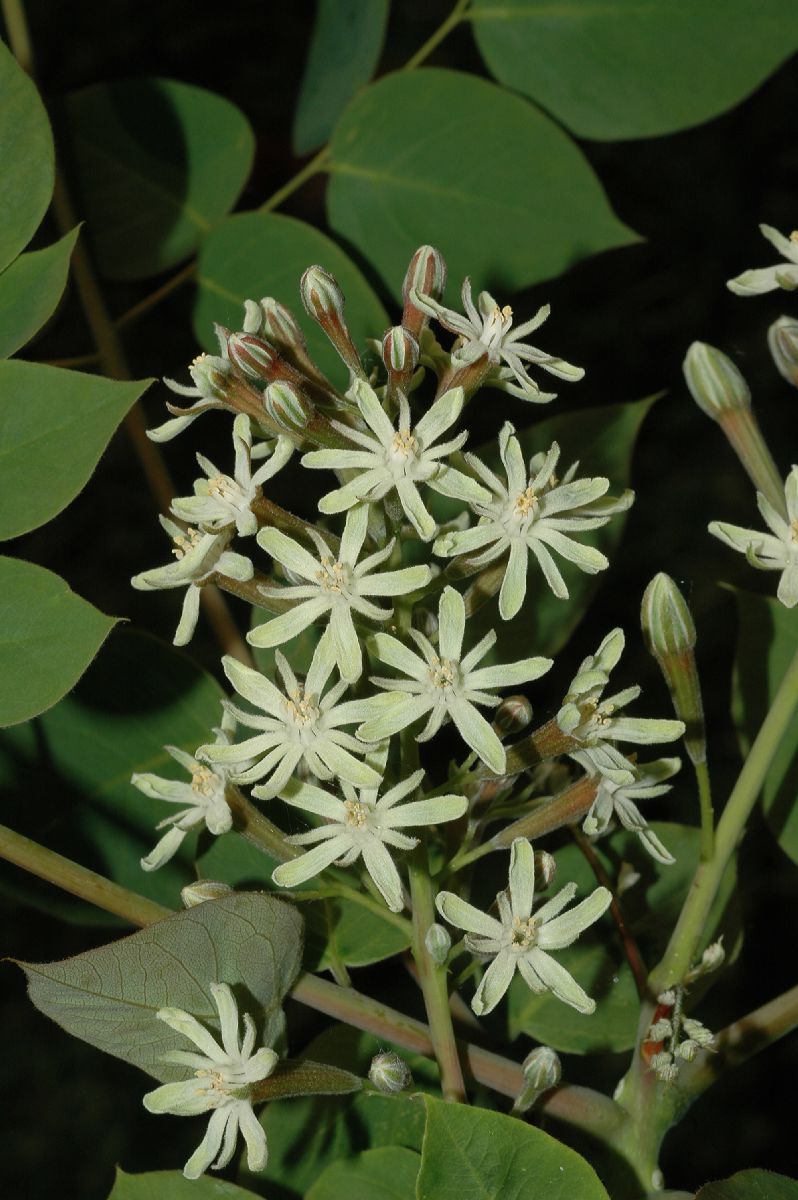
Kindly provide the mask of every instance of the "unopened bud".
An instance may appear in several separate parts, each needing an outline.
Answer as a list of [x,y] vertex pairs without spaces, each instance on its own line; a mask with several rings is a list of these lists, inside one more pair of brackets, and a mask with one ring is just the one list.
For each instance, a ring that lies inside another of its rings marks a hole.
[[428,929],[425,936],[425,946],[435,966],[442,966],[445,962],[451,948],[451,937],[446,928],[434,922]]
[[687,975],[684,980],[690,984],[701,977],[718,969],[723,963],[725,959],[725,952],[722,942],[722,937],[715,942],[711,943],[704,951],[700,962]]
[[404,304],[402,326],[417,340],[422,329],[426,327],[429,317],[413,303],[412,297],[413,291],[439,300],[443,296],[447,274],[446,263],[441,253],[432,246],[424,245],[419,248],[412,257],[404,279],[402,292]]
[[731,360],[718,349],[696,341],[691,345],[684,362],[684,376],[691,394],[699,406],[706,414],[719,423],[732,447],[757,490],[763,493],[777,511],[786,515],[783,482],[764,439],[751,405],[751,394],[745,379]]
[[557,867],[556,861],[553,855],[546,851],[534,851],[534,886],[536,891],[544,891],[551,885],[555,878]]
[[274,346],[253,334],[241,332],[230,334],[227,343],[230,358],[246,377],[257,382],[267,383],[273,380],[280,367],[281,357]]
[[689,348],[683,366],[685,380],[695,402],[712,420],[719,420],[724,413],[751,408],[751,393],[746,381],[737,367],[728,356],[718,349],[707,344],[695,341]]
[[768,343],[772,358],[778,370],[785,380],[793,386],[798,387],[798,319],[782,316],[769,327],[768,334]]
[[408,1088],[412,1083],[412,1075],[407,1065],[399,1055],[393,1052],[380,1052],[372,1060],[368,1074],[368,1078],[375,1088],[384,1093],[398,1093]]
[[203,353],[196,357],[188,368],[192,381],[204,398],[220,400],[224,400],[228,390],[230,375],[230,365],[226,360],[220,357]]
[[355,377],[366,378],[361,362],[352,340],[344,317],[345,297],[335,278],[320,266],[312,266],[304,272],[300,285],[300,293],[305,310],[322,328],[339,355]]
[[651,580],[644,594],[641,609],[641,624],[648,649],[659,665],[669,689],[676,714],[685,724],[685,747],[693,763],[706,761],[705,725],[701,688],[694,653],[696,634],[694,623],[686,601],[673,580],[666,573],[660,573]]
[[556,1052],[547,1046],[538,1046],[528,1054],[522,1065],[524,1080],[522,1089],[515,1101],[513,1107],[514,1112],[522,1113],[527,1111],[543,1093],[558,1085],[562,1076],[561,1062]]
[[533,716],[532,704],[523,696],[517,694],[504,699],[496,711],[494,718],[494,724],[500,736],[505,737],[521,732],[531,723]]
[[710,1047],[714,1042],[714,1036],[710,1030],[705,1027],[698,1021],[692,1018],[684,1018],[682,1022],[683,1029],[688,1038],[696,1042],[699,1046],[706,1047]]
[[382,339],[382,357],[391,385],[406,391],[418,364],[419,358],[419,345],[415,338],[400,325],[388,330]]
[[651,1025],[645,1040],[649,1042],[659,1042],[664,1041],[666,1037],[672,1036],[673,1030],[671,1021],[665,1018],[662,1018]]
[[185,907],[190,908],[198,905],[206,901],[219,899],[231,893],[233,889],[227,884],[219,881],[209,880],[199,880],[182,888],[181,893],[181,898]]
[[312,415],[312,406],[290,384],[283,382],[275,382],[268,386],[263,395],[263,403],[267,414],[277,427],[292,435],[300,434],[306,427]]
[[699,1049],[699,1044],[694,1040],[688,1038],[680,1043],[676,1050],[676,1054],[682,1059],[687,1062],[692,1062],[696,1056]]

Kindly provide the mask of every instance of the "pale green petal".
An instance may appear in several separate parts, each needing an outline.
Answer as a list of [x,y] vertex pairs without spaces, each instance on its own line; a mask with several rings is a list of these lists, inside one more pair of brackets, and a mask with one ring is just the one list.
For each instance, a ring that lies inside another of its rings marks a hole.
[[798,604],[798,562],[786,567],[781,576],[777,590],[777,598],[784,606],[791,609]]
[[361,787],[378,787],[381,781],[381,775],[366,763],[361,761],[342,747],[331,741],[322,741],[315,746],[316,752],[330,771],[342,779]]
[[362,674],[362,656],[359,639],[355,630],[350,608],[337,605],[331,611],[329,630],[340,676],[349,683],[354,683]]
[[265,527],[260,530],[257,536],[258,545],[274,559],[291,571],[310,581],[315,583],[320,564],[313,556],[296,541],[273,527]]
[[299,634],[330,609],[330,600],[324,596],[308,600],[254,628],[247,635],[247,640],[251,645],[261,648],[270,648],[283,644]]
[[506,765],[506,754],[501,742],[489,723],[485,720],[473,705],[459,698],[455,698],[449,702],[449,711],[452,719],[465,742],[495,774],[500,775],[504,773]]
[[256,707],[276,717],[282,717],[284,712],[285,698],[276,686],[261,673],[241,663],[230,655],[225,655],[222,659],[222,666],[225,674],[237,693]]
[[398,692],[373,697],[373,715],[356,730],[356,737],[367,742],[376,742],[390,737],[401,730],[411,725],[433,707],[433,700],[427,696],[416,696]]
[[412,651],[393,636],[378,632],[374,637],[374,641],[379,659],[385,663],[421,682],[427,680],[429,676],[427,665]]
[[335,821],[343,821],[347,815],[342,801],[321,788],[308,783],[292,779],[280,793],[280,798],[290,805]]
[[573,943],[581,933],[601,917],[610,905],[612,897],[608,888],[598,887],[591,895],[567,912],[548,921],[540,927],[538,938],[538,945],[545,950],[561,949]]
[[[462,554],[470,554],[485,547],[491,542],[504,537],[503,532],[499,526],[492,523],[484,523],[465,530],[444,532],[435,541],[433,547],[434,553],[440,556],[449,557]],[[504,548],[499,546],[496,551],[497,558]]]
[[467,681],[468,688],[487,689],[513,686],[536,680],[550,669],[554,660],[543,657],[535,657],[511,663],[479,668],[468,674]]
[[478,909],[455,894],[447,891],[438,892],[435,902],[438,911],[447,922],[469,933],[491,939],[500,940],[504,934],[499,921]]
[[360,553],[367,533],[369,505],[364,503],[350,509],[347,515],[341,541],[339,556],[339,561],[354,567]]
[[513,917],[525,921],[530,917],[534,900],[534,853],[530,842],[524,838],[517,838],[512,841],[509,874],[509,893],[512,913]]
[[590,998],[572,977],[567,970],[542,950],[537,947],[528,952],[526,958],[544,986],[559,999],[583,1014],[590,1014],[595,1011],[595,1001]]
[[241,1103],[238,1110],[239,1126],[247,1147],[247,1165],[250,1172],[262,1172],[266,1168],[268,1160],[268,1150],[266,1134],[262,1126],[248,1103]]
[[170,860],[178,850],[186,835],[186,831],[175,826],[171,826],[146,857],[141,858],[140,865],[143,870],[149,872],[158,869]]
[[456,422],[461,414],[464,402],[464,391],[460,386],[448,390],[440,397],[434,403],[418,422],[414,431],[424,448],[428,447]]
[[415,484],[410,479],[400,479],[395,486],[403,509],[422,541],[430,541],[435,535],[437,528],[437,524],[427,509]]
[[525,542],[515,539],[511,542],[508,563],[502,583],[499,598],[499,612],[503,620],[509,620],[516,616],[522,607],[526,595],[527,583],[528,548]]
[[439,622],[439,652],[442,659],[460,661],[465,627],[465,605],[462,595],[452,587],[447,586],[441,595],[438,612]]
[[419,565],[362,577],[358,581],[358,591],[364,596],[384,596],[388,597],[407,594],[425,586],[431,578],[431,569],[427,566]]
[[474,504],[488,504],[491,499],[490,493],[480,484],[459,470],[448,466],[443,466],[428,482],[430,487],[441,495]]
[[171,1028],[187,1038],[204,1054],[216,1063],[221,1063],[225,1061],[225,1056],[221,1048],[212,1035],[190,1014],[182,1010],[170,1006],[157,1010],[156,1017]]
[[677,720],[632,718],[621,716],[614,719],[604,735],[616,740],[627,741],[639,744],[654,744],[675,741],[684,735],[685,729],[683,722]]
[[[192,1116],[207,1112],[211,1106],[206,1091],[195,1077],[188,1080],[163,1085],[143,1096],[143,1103],[148,1112],[159,1114],[168,1113],[184,1116]],[[202,1065],[207,1067],[207,1060],[202,1059]]]
[[465,796],[445,795],[407,803],[389,811],[384,822],[392,828],[399,828],[417,825],[435,825],[458,819],[466,812],[468,805]]
[[313,877],[328,867],[348,850],[352,843],[351,838],[345,834],[339,834],[319,844],[300,856],[278,866],[273,872],[272,881],[280,887],[295,887]]
[[226,1106],[217,1109],[212,1113],[205,1136],[199,1146],[191,1156],[183,1168],[183,1173],[186,1178],[197,1179],[211,1166],[219,1150],[229,1122],[233,1116],[232,1107]]
[[572,900],[577,892],[577,885],[573,882],[569,882],[553,897],[544,903],[535,914],[536,919],[542,924],[550,921],[560,913]]
[[396,865],[384,845],[376,839],[365,843],[362,850],[364,864],[370,876],[389,908],[395,912],[400,912],[404,906],[401,881]]
[[503,998],[509,987],[516,970],[517,957],[502,949],[488,967],[472,1000],[472,1008],[477,1016],[482,1016],[491,1012]]
[[181,612],[181,617],[172,643],[177,646],[183,646],[189,643],[195,630],[199,614],[200,600],[200,588],[192,584],[186,589]]
[[376,394],[370,386],[363,380],[357,380],[353,385],[350,394],[357,404],[365,420],[383,445],[391,446],[396,430],[384,411]]

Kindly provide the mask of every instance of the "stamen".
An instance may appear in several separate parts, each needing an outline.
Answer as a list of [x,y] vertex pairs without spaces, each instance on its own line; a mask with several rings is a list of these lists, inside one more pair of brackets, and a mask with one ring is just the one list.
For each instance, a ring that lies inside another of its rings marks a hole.
[[409,432],[405,433],[400,432],[396,432],[393,439],[392,450],[395,455],[400,455],[406,457],[410,457],[415,455],[417,450],[417,441],[413,434]]
[[176,535],[173,540],[173,548],[172,552],[179,561],[190,551],[197,546],[201,539],[202,535],[198,529],[194,528],[189,528],[182,534]]
[[192,773],[191,789],[199,795],[208,797],[213,795],[216,789],[218,780],[214,772],[207,767],[203,766],[198,766]]
[[319,715],[319,711],[314,703],[315,697],[311,696],[306,697],[302,688],[291,694],[285,702],[289,717],[295,724],[304,727],[314,724]]
[[367,806],[357,801],[348,800],[344,802],[347,824],[356,828],[363,828],[367,823],[369,810]]
[[539,504],[539,500],[537,495],[530,485],[516,497],[514,505],[514,510],[517,515],[524,517],[528,516],[533,506]]
[[514,916],[511,933],[511,948],[519,953],[527,950],[537,944],[539,922],[531,917],[525,920]]
[[448,660],[442,660],[438,659],[435,665],[431,666],[429,672],[430,678],[433,686],[442,690],[453,687],[456,680],[456,669],[455,664]]
[[316,578],[323,590],[339,593],[343,592],[349,580],[349,569],[347,564],[324,557],[321,561],[321,570],[316,573]]

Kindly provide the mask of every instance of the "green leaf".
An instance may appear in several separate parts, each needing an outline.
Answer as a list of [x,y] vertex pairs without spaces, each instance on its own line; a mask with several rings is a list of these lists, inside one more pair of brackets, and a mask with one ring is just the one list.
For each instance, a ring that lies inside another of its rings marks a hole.
[[0,713],[0,727],[28,720],[52,706],[71,689],[86,669],[117,620],[102,613],[71,591],[66,582],[54,573],[31,563],[0,556]]
[[[175,811],[170,805],[145,796],[130,784],[131,773],[146,771],[187,782],[187,775],[163,748],[169,743],[191,753],[210,738],[210,729],[219,722],[222,692],[217,683],[183,652],[142,632],[119,630],[71,694],[35,722],[0,733],[0,790],[8,824],[130,889],[172,908],[181,908],[180,889],[195,879],[196,833],[189,833],[175,858],[155,872],[143,872],[139,861],[157,841],[156,825]],[[56,905],[61,918],[91,923],[118,924],[118,920],[81,901],[69,898],[25,879],[23,898],[51,912]],[[17,895],[22,887],[15,872],[11,878]],[[232,833],[222,840],[239,841]]]
[[[388,1096],[365,1091],[345,1098],[308,1097],[285,1104],[270,1105],[261,1115],[269,1146],[269,1160],[265,1175],[252,1175],[242,1166],[240,1177],[242,1183],[271,1189],[283,1199],[303,1196],[307,1190],[331,1164],[348,1159],[359,1152],[380,1147],[404,1147],[418,1153],[421,1149],[425,1120],[424,1108],[414,1091],[437,1089],[437,1068],[432,1061],[399,1049],[399,1053],[412,1072],[414,1082],[410,1093]],[[307,1049],[307,1055],[362,1076],[367,1074],[372,1057],[388,1047],[384,1041],[345,1025],[333,1025],[317,1037]]]
[[[346,898],[335,897],[318,901],[304,902],[302,906],[307,925],[304,966],[309,971],[321,971],[334,965],[361,966],[380,961],[402,952],[409,944],[409,938],[390,921]],[[238,886],[274,888],[270,875],[277,863],[241,837],[231,836],[214,839],[197,862],[203,876]],[[352,887],[357,887],[357,877],[350,871],[330,869],[325,876],[330,879],[338,879]],[[305,890],[315,891],[319,886],[318,879],[310,879]]]
[[233,208],[250,173],[254,154],[254,137],[247,118],[225,98],[204,89],[170,79],[146,78],[93,85],[75,92],[67,99],[67,115],[83,207],[99,269],[110,279],[140,279],[163,271],[191,255],[214,224]]
[[692,126],[715,116],[743,100],[798,48],[798,10],[780,0],[727,0],[723,3],[686,3],[682,0],[611,0],[599,4],[569,0],[555,5],[534,3],[529,0],[477,0],[469,13],[478,47],[490,71],[501,83],[534,99],[580,137],[606,139],[651,137]]
[[299,157],[316,149],[328,140],[335,122],[355,93],[370,80],[377,66],[383,45],[389,10],[389,0],[319,0],[318,7],[295,113],[293,131],[293,149]]
[[198,340],[208,349],[218,351],[212,327],[214,320],[236,331],[242,327],[244,300],[273,296],[293,310],[304,329],[312,357],[333,380],[344,381],[348,374],[320,327],[305,314],[300,301],[299,286],[302,274],[309,265],[319,264],[335,276],[346,295],[346,317],[355,343],[362,348],[366,338],[380,336],[390,321],[379,300],[356,266],[335,243],[306,223],[277,214],[248,213],[234,216],[221,223],[203,243],[198,262],[199,291],[193,321]]
[[330,146],[328,214],[332,228],[358,248],[398,297],[410,256],[422,243],[431,243],[444,253],[454,289],[469,274],[479,288],[489,284],[510,292],[553,277],[585,256],[632,241],[637,237],[613,215],[599,181],[577,147],[550,119],[520,98],[487,81],[457,72],[426,68],[416,72],[390,74],[358,95],[337,123]]
[[420,1156],[411,1150],[398,1147],[384,1147],[363,1152],[350,1161],[332,1163],[306,1194],[306,1200],[340,1200],[341,1196],[366,1197],[370,1200],[415,1200],[415,1186],[420,1164]]
[[696,1200],[798,1200],[798,1182],[781,1175],[761,1169],[743,1170],[724,1180],[706,1184],[697,1193]]
[[51,199],[54,181],[54,146],[48,118],[34,83],[18,64],[9,49],[0,41],[0,161],[3,165],[2,204],[2,220],[0,224],[0,271],[24,249],[41,221]]
[[53,245],[44,249],[22,254],[0,274],[0,358],[8,357],[31,339],[51,317],[63,293],[68,275],[70,259],[79,231],[76,227]]
[[[596,1013],[585,1017],[547,993],[535,996],[518,975],[509,989],[509,1028],[512,1039],[523,1033],[560,1051],[582,1054],[626,1050],[634,1045],[640,1004],[633,979],[616,936],[611,935],[612,919],[608,913],[572,946],[556,953],[555,957],[597,1002]],[[653,821],[649,824],[677,860],[671,867],[657,863],[646,853],[636,835],[621,829],[593,845],[610,878],[617,878],[622,864],[629,863],[641,879],[623,895],[624,915],[646,961],[653,967],[664,949],[667,933],[674,925],[699,860],[699,830],[688,826]],[[728,946],[734,945],[739,916],[734,903],[735,865],[727,873],[708,920],[700,949],[705,947],[723,924]],[[597,885],[591,869],[576,845],[567,845],[556,854],[558,868],[552,894],[569,880],[578,884],[577,900],[585,897]]]
[[[787,667],[798,650],[798,613],[788,610],[775,599],[737,591],[736,595],[739,617],[739,631],[733,689],[733,713],[742,744],[743,752],[747,753],[771,705]],[[798,715],[794,714],[785,736],[772,758],[762,791],[762,800],[767,824],[784,851],[794,862],[798,863]]]
[[107,1200],[256,1200],[255,1194],[236,1185],[212,1176],[202,1176],[196,1180],[187,1180],[180,1171],[159,1171],[133,1175],[117,1167],[115,1183]]
[[55,963],[19,963],[28,977],[29,997],[37,1008],[72,1035],[167,1082],[187,1077],[185,1067],[160,1061],[167,1051],[187,1049],[186,1039],[156,1018],[157,1009],[168,1006],[184,1010],[218,1031],[218,1015],[208,985],[223,981],[232,987],[243,1010],[254,1015],[263,1044],[272,1045],[284,1034],[284,1020],[281,1005],[299,970],[302,940],[301,919],[295,908],[275,898],[257,894],[238,893],[188,909],[115,942]]
[[90,478],[115,429],[151,381],[122,382],[45,365],[15,360],[0,362],[0,425],[3,429],[3,445],[0,454],[0,539],[16,537],[49,521],[76,497]]
[[575,1152],[540,1130],[515,1118],[498,1113],[425,1097],[427,1122],[416,1194],[419,1200],[523,1200],[531,1196],[544,1196],[548,1200],[609,1200],[607,1193],[590,1165]]

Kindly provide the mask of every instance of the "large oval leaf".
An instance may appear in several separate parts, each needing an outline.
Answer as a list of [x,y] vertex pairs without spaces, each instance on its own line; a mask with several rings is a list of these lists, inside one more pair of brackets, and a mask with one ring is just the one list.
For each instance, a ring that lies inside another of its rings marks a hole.
[[71,591],[66,582],[55,574],[34,564],[2,556],[0,564],[0,726],[12,725],[29,719],[51,707],[71,689],[86,669],[117,620],[102,613]]
[[94,85],[71,94],[67,103],[67,114],[84,213],[100,270],[111,279],[137,279],[161,272],[190,255],[213,224],[233,207],[250,173],[254,152],[254,136],[245,115],[223,97],[197,87],[170,79],[146,78]]
[[223,222],[203,243],[198,262],[199,290],[194,317],[195,330],[199,341],[209,349],[218,348],[212,327],[214,320],[234,329],[240,329],[243,317],[243,300],[258,300],[267,295],[277,298],[297,314],[306,334],[312,358],[334,379],[340,381],[346,378],[346,370],[318,325],[306,316],[300,302],[299,287],[301,276],[308,266],[317,264],[334,274],[346,295],[346,315],[354,341],[362,348],[367,338],[380,337],[388,324],[388,317],[375,293],[354,264],[335,243],[309,225],[295,219],[275,214],[250,213],[234,216]]
[[753,1169],[741,1171],[724,1180],[709,1183],[700,1189],[696,1196],[696,1200],[798,1200],[798,1182],[787,1177],[766,1170]]
[[40,223],[50,201],[54,180],[54,147],[48,119],[34,83],[18,64],[9,49],[0,41],[0,161],[3,173],[2,192],[2,220],[0,224],[0,271],[23,250]]
[[240,893],[185,910],[118,941],[55,963],[19,963],[28,977],[29,997],[37,1008],[72,1035],[165,1081],[185,1078],[186,1068],[161,1061],[166,1051],[187,1049],[185,1039],[155,1017],[159,1008],[170,1006],[184,1010],[218,1030],[218,1016],[209,985],[215,982],[226,982],[234,989],[242,1009],[255,1016],[264,1044],[273,1045],[285,1029],[281,1005],[298,972],[301,958],[302,922],[296,909],[282,901],[264,895]]
[[115,1182],[107,1200],[257,1200],[255,1193],[243,1189],[234,1184],[209,1176],[202,1176],[196,1180],[186,1179],[181,1171],[158,1171],[139,1174],[129,1174],[117,1167]]
[[358,89],[368,83],[378,63],[384,39],[390,0],[319,0],[316,17],[296,107],[293,130],[294,151],[298,155],[306,154],[322,145],[329,137],[336,120]]
[[428,69],[388,76],[360,93],[342,116],[332,136],[328,212],[333,229],[354,244],[398,296],[410,256],[421,243],[433,243],[443,252],[457,288],[465,275],[471,275],[479,287],[490,284],[512,292],[558,274],[585,256],[635,240],[635,235],[613,215],[599,181],[577,147],[550,119],[520,98],[482,79],[453,71]]
[[52,315],[63,293],[68,275],[70,259],[79,231],[75,228],[50,247],[21,255],[0,274],[0,358],[8,357],[30,340]]
[[347,1161],[336,1162],[326,1169],[306,1194],[305,1200],[340,1200],[341,1196],[366,1197],[370,1200],[415,1200],[416,1194],[415,1186],[421,1160],[417,1153],[401,1147],[385,1147],[366,1151]]
[[[733,693],[733,711],[743,749],[747,753],[767,713],[789,664],[798,651],[798,614],[769,597],[737,592],[739,631]],[[798,863],[798,714],[794,714],[790,726],[771,760],[762,791],[762,798],[766,821],[784,851],[794,862]]]
[[[180,889],[195,878],[196,832],[188,835],[176,857],[155,872],[143,872],[139,859],[150,851],[161,834],[155,831],[159,822],[176,811],[172,806],[144,795],[130,784],[131,773],[145,771],[188,782],[188,776],[163,748],[169,743],[191,753],[210,738],[210,729],[219,722],[222,692],[218,684],[183,652],[140,632],[119,630],[70,694],[36,721],[0,733],[0,790],[7,823],[122,885],[174,909],[181,906]],[[25,879],[21,884],[16,873],[3,886],[23,895],[24,899],[70,920],[101,924],[118,923],[92,906]]]
[[458,1104],[451,1104],[426,1096],[427,1122],[416,1194],[418,1200],[521,1200],[533,1196],[545,1196],[547,1200],[608,1200],[608,1195],[591,1166],[574,1151],[542,1131],[511,1116]]
[[580,137],[607,139],[650,137],[695,125],[720,113],[745,98],[798,47],[798,8],[781,0],[726,0],[722,3],[686,3],[682,0],[611,0],[600,3],[533,4],[526,0],[477,0],[470,12],[477,44],[489,68],[499,81],[540,103]]
[[50,520],[73,500],[89,480],[116,427],[152,381],[123,382],[34,363],[13,360],[0,363],[0,424],[4,430],[0,461],[0,540],[16,537]]

